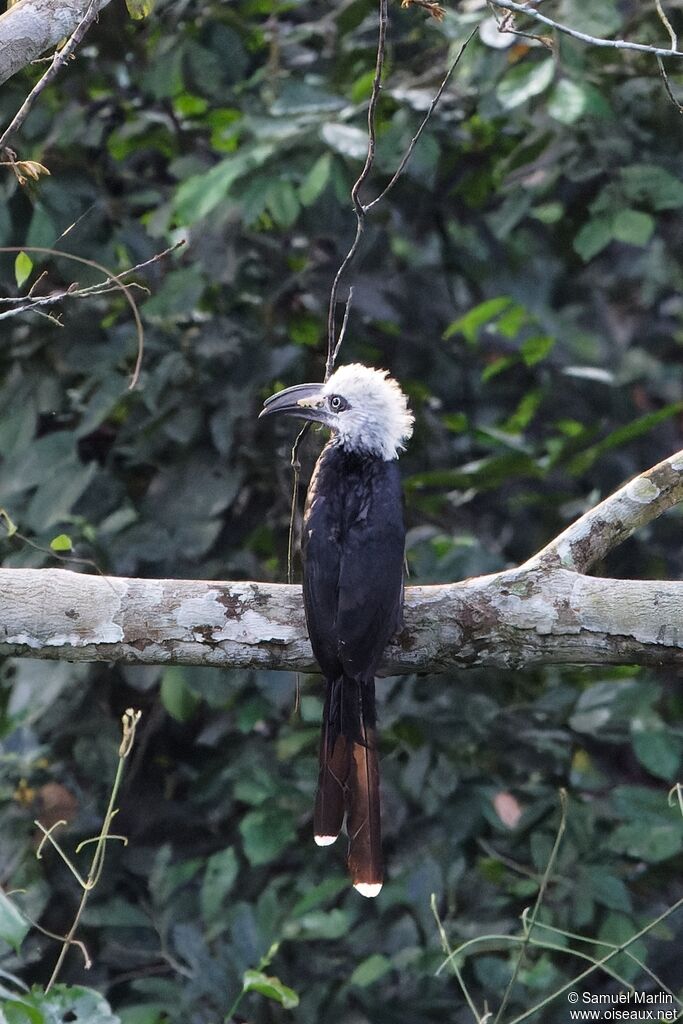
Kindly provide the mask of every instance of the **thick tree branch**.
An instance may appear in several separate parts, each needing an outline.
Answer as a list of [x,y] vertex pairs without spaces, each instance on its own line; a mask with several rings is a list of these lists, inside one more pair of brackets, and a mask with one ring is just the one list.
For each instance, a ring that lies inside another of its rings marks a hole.
[[[77,661],[120,661],[136,664],[186,664],[310,671],[316,669],[306,634],[300,587],[278,584],[126,579],[82,575],[63,570],[0,570],[0,654]],[[519,569],[460,583],[406,589],[405,629],[387,651],[384,673],[440,672],[459,667],[494,665],[513,668],[539,663],[571,664],[683,662],[683,582],[602,580],[559,568],[551,571]]]
[[[437,672],[483,664],[514,668],[539,663],[571,664],[622,663],[683,663],[683,582],[614,580],[590,577],[577,570],[588,568],[631,533],[683,499],[683,452],[677,453],[633,480],[585,515],[522,567],[458,583],[407,588],[404,629],[387,651],[384,673]],[[178,663],[243,668],[256,667],[305,671],[315,669],[305,627],[300,587],[278,584],[130,579],[83,575],[58,569],[0,569],[0,654],[81,661],[121,661],[140,664]]]
[[[88,10],[90,0],[21,0],[0,16],[0,84],[74,32]],[[110,0],[98,0],[97,9],[101,10]]]
[[585,573],[635,531],[683,500],[683,451],[675,454],[627,483],[575,522],[526,564],[523,568],[561,566]]

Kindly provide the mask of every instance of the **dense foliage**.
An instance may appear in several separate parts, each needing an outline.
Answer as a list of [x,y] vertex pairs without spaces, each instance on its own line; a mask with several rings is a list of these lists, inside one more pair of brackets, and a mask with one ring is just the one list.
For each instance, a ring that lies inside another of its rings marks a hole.
[[[666,794],[679,777],[683,737],[677,670],[619,669],[454,672],[442,677],[389,679],[379,685],[388,881],[377,902],[362,901],[346,884],[342,850],[317,851],[309,837],[321,704],[318,678],[305,678],[299,714],[294,714],[294,680],[285,674],[24,661],[6,661],[0,675],[0,882],[29,916],[53,933],[68,930],[78,902],[77,883],[53,850],[36,861],[34,820],[68,819],[67,848],[98,831],[115,771],[121,712],[131,704],[145,713],[121,793],[116,827],[129,844],[110,842],[105,870],[80,929],[95,964],[87,975],[74,949],[59,981],[98,990],[124,1024],[213,1024],[229,1014],[249,969],[276,976],[299,995],[255,979],[236,1012],[254,1021],[467,1021],[473,1018],[443,960],[431,892],[452,946],[479,935],[497,935],[461,965],[478,1007],[497,1007],[519,952],[499,936],[519,932],[519,914],[533,902],[558,828],[560,786],[569,789],[567,828],[538,919],[593,940],[585,945],[552,931],[542,937],[599,957],[682,898],[683,819]],[[348,194],[364,158],[366,107],[375,59],[376,9],[368,0],[233,0],[229,3],[168,0],[145,23],[130,23],[117,3],[105,9],[74,63],[42,98],[13,145],[52,173],[22,188],[3,168],[0,244],[60,247],[123,271],[186,236],[186,250],[138,275],[147,347],[140,387],[127,390],[136,347],[129,308],[118,293],[62,304],[62,329],[41,315],[3,321],[0,355],[0,504],[21,533],[0,543],[4,566],[58,565],[49,543],[63,533],[102,572],[126,575],[285,579],[292,425],[256,422],[261,399],[278,385],[322,377],[329,285],[356,227]],[[452,580],[518,563],[629,476],[681,447],[683,361],[681,115],[667,96],[653,58],[556,39],[555,53],[530,39],[496,36],[490,22],[471,44],[398,185],[369,216],[359,259],[345,281],[356,290],[343,357],[388,367],[411,394],[417,435],[403,459],[412,581]],[[487,5],[469,0],[439,23],[419,10],[392,7],[387,74],[378,116],[378,156],[367,197],[386,185],[453,56]],[[600,571],[631,577],[681,577],[680,514],[673,513],[619,548]],[[591,33],[663,40],[653,3],[556,0],[556,16]],[[522,1013],[590,964],[572,955],[533,946],[522,964],[506,1017]],[[0,971],[6,1020],[114,1020],[100,996],[56,989],[48,1019]],[[679,913],[629,948],[674,989],[681,986]],[[57,953],[57,944],[33,928],[17,949],[3,945],[2,971],[44,985]],[[86,268],[36,256],[26,290],[45,266],[50,286],[99,279]],[[0,115],[5,124],[39,72],[32,68],[3,88]],[[660,986],[623,955],[612,966],[642,989]],[[4,256],[0,291],[17,295],[14,256]],[[619,983],[598,970],[583,987],[614,992]],[[568,1019],[563,996],[541,1012],[544,1022]],[[304,476],[321,442],[314,433],[305,444]],[[512,829],[499,816],[503,808],[522,817]],[[0,920],[11,935],[11,911],[0,903]]]

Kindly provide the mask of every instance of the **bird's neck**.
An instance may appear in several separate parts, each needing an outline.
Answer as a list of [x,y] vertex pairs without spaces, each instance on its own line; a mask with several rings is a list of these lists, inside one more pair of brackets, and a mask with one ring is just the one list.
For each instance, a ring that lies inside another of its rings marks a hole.
[[328,443],[350,457],[366,460],[393,461],[399,457],[396,449],[388,445],[383,445],[374,438],[363,439],[335,433]]

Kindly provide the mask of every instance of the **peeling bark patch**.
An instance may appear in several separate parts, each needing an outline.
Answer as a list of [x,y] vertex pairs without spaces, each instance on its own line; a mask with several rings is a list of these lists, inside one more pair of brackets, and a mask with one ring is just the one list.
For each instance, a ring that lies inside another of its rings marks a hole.
[[235,594],[231,591],[219,592],[216,601],[224,608],[228,618],[235,619],[240,618],[242,611],[242,596]]
[[[225,621],[225,605],[221,598],[225,596],[220,594],[217,590],[212,589],[200,597],[185,598],[175,612],[175,619],[178,624],[191,630],[204,629],[215,627],[221,627]],[[197,626],[198,622],[203,625]]]
[[542,595],[538,595],[522,598],[512,594],[502,595],[497,604],[505,623],[526,630],[533,630],[539,634],[548,634],[552,632],[558,617],[557,611],[550,600]]
[[194,639],[198,640],[199,642],[214,645],[217,643],[214,636],[214,627],[207,625],[198,625],[193,627],[192,631]]
[[660,493],[660,488],[650,479],[642,476],[637,478],[627,485],[626,491],[629,498],[634,501],[640,504],[647,504],[656,499]]
[[671,647],[681,647],[680,630],[678,626],[670,624],[662,624],[659,629],[656,640],[658,644]]
[[575,537],[570,543],[573,564],[580,569],[586,569],[595,562],[602,552],[610,549],[616,536],[620,535],[623,530],[623,522],[616,518],[612,521],[601,519],[596,519],[591,522],[587,523],[582,536]]
[[265,642],[289,643],[300,639],[300,628],[295,624],[273,623],[272,617],[247,607],[243,611],[239,619],[223,621],[221,628],[214,631],[213,636],[214,641],[232,641],[244,644],[255,645]]

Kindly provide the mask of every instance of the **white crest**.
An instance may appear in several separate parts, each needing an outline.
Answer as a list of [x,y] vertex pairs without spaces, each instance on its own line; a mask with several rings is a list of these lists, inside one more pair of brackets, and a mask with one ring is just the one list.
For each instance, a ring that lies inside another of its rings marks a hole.
[[376,369],[359,364],[348,364],[338,368],[323,387],[323,396],[329,400],[337,395],[347,403],[347,407],[329,417],[328,421],[336,433],[336,442],[349,451],[365,452],[379,456],[386,461],[395,459],[413,433],[414,417],[408,406],[407,399],[396,381],[388,376],[388,371]]

